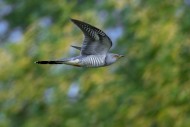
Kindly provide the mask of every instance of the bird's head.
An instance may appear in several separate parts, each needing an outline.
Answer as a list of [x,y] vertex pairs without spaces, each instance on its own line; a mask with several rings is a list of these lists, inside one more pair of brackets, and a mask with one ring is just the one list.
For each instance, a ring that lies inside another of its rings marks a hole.
[[115,62],[121,58],[125,56],[123,55],[116,54],[110,53],[108,55],[107,53],[106,60],[106,64],[109,65]]

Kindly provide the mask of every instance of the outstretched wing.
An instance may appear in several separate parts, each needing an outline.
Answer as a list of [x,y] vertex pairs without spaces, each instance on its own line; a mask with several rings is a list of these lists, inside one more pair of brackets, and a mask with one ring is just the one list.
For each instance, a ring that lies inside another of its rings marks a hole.
[[91,25],[78,20],[72,19],[70,20],[75,24],[82,30],[84,35],[84,39],[83,44],[81,48],[81,55],[103,55],[107,53],[111,47],[112,45],[112,43],[109,37],[101,30]]

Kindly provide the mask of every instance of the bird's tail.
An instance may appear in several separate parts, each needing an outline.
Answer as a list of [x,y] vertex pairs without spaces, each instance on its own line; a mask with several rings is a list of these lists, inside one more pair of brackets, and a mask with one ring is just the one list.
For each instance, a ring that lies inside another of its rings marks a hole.
[[80,60],[76,58],[63,58],[65,59],[57,60],[53,60],[41,61],[37,61],[33,63],[40,64],[62,64],[73,65],[74,66],[81,67]]
[[64,64],[66,62],[64,61],[37,61],[34,63],[39,64]]
[[39,64],[64,64],[71,65],[79,67],[81,66],[79,62],[80,62],[79,59],[67,58],[63,58],[65,59],[58,60],[44,61],[37,61],[34,63]]

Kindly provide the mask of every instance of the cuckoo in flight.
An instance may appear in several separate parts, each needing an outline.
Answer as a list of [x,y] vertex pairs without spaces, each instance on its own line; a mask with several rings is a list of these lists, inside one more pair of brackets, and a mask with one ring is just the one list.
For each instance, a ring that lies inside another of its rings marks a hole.
[[43,61],[38,61],[34,63],[41,64],[64,64],[81,67],[101,67],[110,65],[114,63],[123,56],[124,55],[122,55],[111,53],[109,51],[112,45],[112,42],[108,36],[101,30],[91,25],[81,21],[73,19],[71,19],[72,22],[81,29],[84,35],[84,39],[83,43],[81,47],[76,46],[72,46],[72,47],[77,49],[80,50],[80,55],[75,57],[69,58],[64,58],[59,60]]

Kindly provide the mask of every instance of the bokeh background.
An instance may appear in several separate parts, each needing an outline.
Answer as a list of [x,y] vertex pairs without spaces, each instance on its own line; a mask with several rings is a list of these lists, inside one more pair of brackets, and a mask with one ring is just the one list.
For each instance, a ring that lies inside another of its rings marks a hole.
[[[83,0],[0,0],[0,126],[3,127],[102,127],[190,127],[190,0],[106,0],[108,1],[98,0],[91,1]],[[76,55],[80,52],[70,47],[70,45],[82,45],[83,34],[75,25],[70,22],[70,17],[87,22],[103,30],[109,35],[113,42],[112,51],[127,56],[111,66],[102,68],[80,68],[63,65],[35,65],[33,61],[57,59]]]

